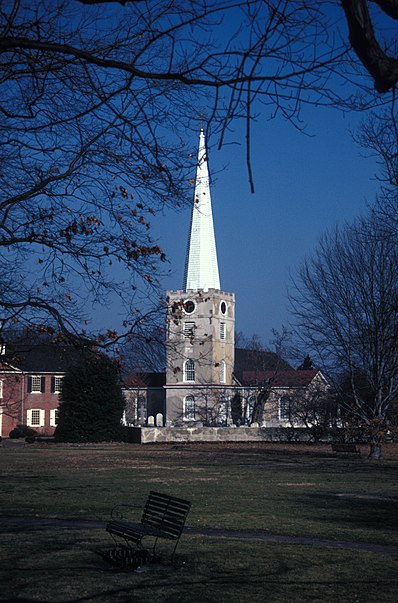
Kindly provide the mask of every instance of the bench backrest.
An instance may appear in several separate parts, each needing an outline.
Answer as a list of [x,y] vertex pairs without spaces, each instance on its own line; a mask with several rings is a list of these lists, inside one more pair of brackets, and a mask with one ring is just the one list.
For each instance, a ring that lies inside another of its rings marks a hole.
[[160,530],[171,539],[178,539],[182,532],[191,504],[189,501],[152,491],[150,491],[147,501],[145,505],[141,521],[144,524],[151,526]]

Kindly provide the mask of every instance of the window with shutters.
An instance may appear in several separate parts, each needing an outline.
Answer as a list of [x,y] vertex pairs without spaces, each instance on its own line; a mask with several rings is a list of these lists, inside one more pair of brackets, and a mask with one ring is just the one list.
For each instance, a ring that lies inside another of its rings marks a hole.
[[63,377],[59,376],[55,376],[54,379],[54,393],[59,393],[61,390],[63,379]]
[[40,427],[44,426],[45,415],[45,411],[42,409],[30,409],[28,410],[27,411],[27,425],[33,427]]
[[57,426],[58,422],[59,413],[59,409],[52,409],[50,412],[50,426],[55,427]]
[[31,412],[31,425],[34,426],[40,426],[40,410],[37,409],[33,409]]
[[29,390],[33,393],[40,393],[42,390],[42,380],[41,376],[32,376],[31,379],[31,390]]

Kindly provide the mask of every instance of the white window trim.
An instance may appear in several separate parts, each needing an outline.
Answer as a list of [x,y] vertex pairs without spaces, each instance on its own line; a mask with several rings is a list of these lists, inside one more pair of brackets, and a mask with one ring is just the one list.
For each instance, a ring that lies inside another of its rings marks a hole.
[[[54,376],[54,392],[55,394],[59,394],[61,390],[60,387],[64,378],[63,376]],[[57,380],[58,382],[59,387],[57,387]]]
[[[186,299],[183,304],[183,309],[185,314],[189,316],[193,314],[195,312],[196,308],[196,304],[194,300],[190,299]],[[193,304],[193,308],[190,312],[186,310],[186,305],[189,301],[190,302]]]
[[[195,381],[196,376],[195,367],[195,361],[192,359],[187,359],[184,363],[183,372],[184,382],[189,382],[194,383]],[[188,363],[192,363],[192,367],[188,370],[193,373],[193,378],[188,378],[187,373],[187,365]]]
[[52,427],[56,427],[57,425],[57,413],[59,409],[57,408],[55,409],[51,409],[50,412],[50,426]]
[[3,399],[3,390],[4,384],[3,380],[0,380],[0,399]]
[[[31,389],[30,393],[35,394],[39,394],[43,393],[41,388],[42,386],[42,376],[36,375],[32,375],[31,378]],[[39,382],[39,389],[34,389],[34,380],[38,380]]]
[[[45,413],[44,409],[28,409],[26,412],[27,419],[26,422],[27,426],[30,426],[34,428],[37,427],[44,427],[45,423]],[[39,424],[35,423],[33,425],[32,418],[34,412],[39,412]]]

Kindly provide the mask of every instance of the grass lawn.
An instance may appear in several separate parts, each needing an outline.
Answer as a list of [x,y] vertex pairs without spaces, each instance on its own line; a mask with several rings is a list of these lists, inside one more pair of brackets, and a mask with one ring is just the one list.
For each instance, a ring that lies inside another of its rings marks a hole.
[[[190,527],[257,531],[306,538],[397,546],[398,454],[394,446],[386,447],[384,462],[368,463],[365,448],[361,458],[346,459],[333,456],[328,446],[313,447],[272,445],[191,445],[186,447],[100,444],[96,445],[32,446],[14,449],[0,448],[0,515],[9,516],[106,520],[113,506],[123,501],[135,505],[137,520],[150,488],[192,500],[192,509],[187,522]],[[113,546],[105,530],[89,530],[7,525],[3,523],[0,534],[0,600],[59,602],[88,601],[182,601],[197,602],[250,601],[395,602],[397,598],[398,554],[371,552],[348,547],[339,549],[297,542],[275,543],[184,533],[178,549],[178,567],[169,569],[157,568],[141,573],[115,570],[94,553],[95,549]]]

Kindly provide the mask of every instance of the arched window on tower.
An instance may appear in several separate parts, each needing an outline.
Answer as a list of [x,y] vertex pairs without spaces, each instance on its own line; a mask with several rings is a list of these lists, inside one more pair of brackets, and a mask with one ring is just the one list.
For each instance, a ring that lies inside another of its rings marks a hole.
[[195,364],[193,360],[191,359],[187,359],[184,365],[184,381],[190,382],[194,382],[195,380]]
[[221,360],[220,363],[220,383],[226,383],[226,365],[224,360]]
[[183,415],[184,419],[187,420],[191,420],[191,421],[195,420],[195,399],[193,395],[189,395],[184,398]]

